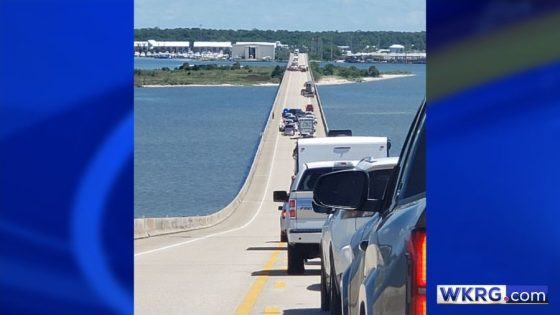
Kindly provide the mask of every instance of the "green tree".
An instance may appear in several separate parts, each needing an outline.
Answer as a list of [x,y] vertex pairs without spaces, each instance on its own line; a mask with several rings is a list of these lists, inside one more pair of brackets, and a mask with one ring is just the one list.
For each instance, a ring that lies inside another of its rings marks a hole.
[[310,69],[312,72],[315,81],[319,81],[322,76],[322,71],[318,62],[311,62],[310,65]]
[[281,79],[283,77],[285,69],[284,68],[277,65],[273,70],[271,73],[271,78],[277,78]]
[[372,77],[379,77],[380,73],[378,69],[374,66],[370,66],[367,71],[367,76]]
[[322,72],[324,75],[329,76],[334,75],[335,71],[335,66],[332,64],[327,64],[327,65],[323,67]]

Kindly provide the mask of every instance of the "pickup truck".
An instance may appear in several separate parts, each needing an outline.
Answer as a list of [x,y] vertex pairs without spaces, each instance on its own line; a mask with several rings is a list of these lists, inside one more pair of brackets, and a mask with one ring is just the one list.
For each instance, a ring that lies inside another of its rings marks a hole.
[[293,182],[289,193],[285,191],[274,191],[273,198],[275,202],[287,202],[288,206],[288,210],[285,220],[288,244],[288,274],[303,274],[305,270],[304,265],[304,260],[320,257],[320,247],[322,227],[329,215],[314,212],[312,203],[313,199],[313,191],[315,183],[320,176],[335,171],[354,168],[358,161],[325,161],[323,162],[312,162],[305,164],[303,168],[296,176]]

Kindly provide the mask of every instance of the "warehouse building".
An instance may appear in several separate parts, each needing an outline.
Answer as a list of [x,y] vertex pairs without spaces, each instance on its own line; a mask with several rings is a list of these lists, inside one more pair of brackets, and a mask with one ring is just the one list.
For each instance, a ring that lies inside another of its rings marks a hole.
[[275,53],[276,43],[270,42],[236,42],[232,47],[232,58],[236,59],[253,60],[275,60]]
[[390,54],[391,53],[404,53],[405,47],[402,45],[398,44],[394,44],[389,47]]
[[195,41],[193,44],[193,52],[208,52],[217,53],[221,52],[225,54],[230,54],[231,52],[232,46],[231,42],[221,42],[201,41]]

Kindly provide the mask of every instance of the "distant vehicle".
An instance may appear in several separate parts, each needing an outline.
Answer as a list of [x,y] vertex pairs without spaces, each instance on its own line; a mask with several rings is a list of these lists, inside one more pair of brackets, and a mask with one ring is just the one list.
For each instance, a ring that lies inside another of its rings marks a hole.
[[314,190],[314,201],[321,206],[343,208],[350,210],[378,212],[380,217],[377,223],[369,225],[369,233],[365,230],[359,245],[355,246],[356,237],[352,239],[352,251],[354,258],[351,264],[341,277],[341,302],[345,314],[383,315],[387,314],[426,315],[426,181],[425,102],[423,102],[411,125],[398,163],[386,189],[383,199],[371,199],[363,192],[371,189],[367,173],[357,170],[343,171],[322,176],[318,181]]
[[297,65],[291,65],[288,67],[288,71],[299,71],[299,69]]
[[307,117],[302,117],[298,119],[298,128],[299,132],[302,137],[312,137],[315,133],[315,118],[313,117],[309,117],[305,116]]
[[295,55],[298,55],[299,53],[299,49],[295,49],[294,52]]
[[303,109],[298,108],[296,109],[290,109],[289,112],[296,116],[301,116],[305,115],[305,111],[301,110]]
[[306,118],[313,119],[314,123],[315,126],[317,123],[317,119],[313,112],[306,112],[306,115],[303,117]]
[[[379,215],[374,212],[364,212],[352,211],[341,209],[335,209],[320,207],[313,211],[331,214],[322,227],[321,256],[321,309],[326,310],[331,309],[331,313],[337,314],[341,312],[340,295],[340,278],[342,274],[349,266],[353,258],[350,243],[352,237],[358,229],[370,220],[378,219]],[[387,184],[395,166],[398,162],[398,157],[390,157],[377,159],[367,158],[363,159],[356,165],[355,169],[368,172],[370,183],[370,189],[368,193],[370,199],[381,199],[385,191]]]
[[305,163],[319,161],[333,161],[356,160],[360,160],[366,157],[380,158],[389,156],[388,144],[389,141],[387,137],[328,137],[324,138],[320,138],[298,139],[293,154],[295,161],[294,175],[298,173]]
[[306,107],[305,111],[308,112],[314,112],[314,109],[313,104],[307,104]]
[[[333,137],[348,136],[352,136],[352,131],[350,130],[332,130],[332,129],[328,131],[327,137]],[[388,144],[388,149],[390,149],[390,141]]]
[[323,162],[314,162],[305,164],[302,170],[296,177],[293,182],[289,193],[285,191],[274,191],[273,198],[275,202],[288,202],[288,214],[286,218],[288,246],[288,274],[300,274],[304,273],[304,260],[319,257],[320,252],[319,248],[321,237],[321,228],[327,218],[326,214],[318,213],[314,212],[312,207],[313,193],[313,189],[318,178],[324,174],[339,170],[353,168],[358,161],[327,161]]
[[301,95],[305,96],[306,97],[311,97],[315,96],[315,86],[313,82],[314,81],[307,81],[306,83],[305,81],[304,87],[301,91]]
[[295,121],[297,121],[299,117],[302,117],[306,115],[306,112],[301,109],[291,108],[289,109],[287,109],[287,110],[283,115],[284,118],[289,118]]
[[304,72],[308,71],[308,66],[304,65],[299,65],[299,71]]
[[294,136],[296,132],[296,128],[294,124],[290,124],[285,126],[283,131],[283,135],[288,136]]
[[292,125],[292,127],[295,123],[294,121],[289,119],[284,119],[279,125],[279,131],[282,132],[284,131],[286,126],[288,125]]

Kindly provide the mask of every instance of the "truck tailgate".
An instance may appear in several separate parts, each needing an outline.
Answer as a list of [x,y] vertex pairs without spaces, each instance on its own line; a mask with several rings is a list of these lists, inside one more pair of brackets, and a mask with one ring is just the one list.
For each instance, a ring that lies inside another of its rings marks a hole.
[[314,212],[312,205],[313,196],[313,192],[295,192],[296,199],[296,203],[297,221],[298,228],[303,228],[305,225],[310,224],[313,226],[317,226],[319,223],[319,227],[322,227],[322,225],[328,216],[329,215]]

